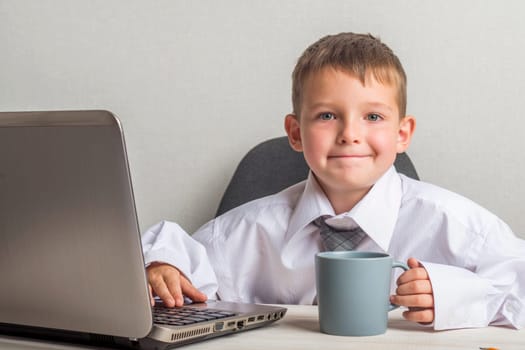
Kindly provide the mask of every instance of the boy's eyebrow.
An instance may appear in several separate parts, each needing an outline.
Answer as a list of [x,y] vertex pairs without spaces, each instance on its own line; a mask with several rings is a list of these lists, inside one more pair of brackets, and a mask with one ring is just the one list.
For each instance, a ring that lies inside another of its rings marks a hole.
[[320,101],[321,102],[316,102],[312,104],[306,104],[305,108],[310,109],[315,109],[323,107],[331,107],[334,105],[333,103]]
[[372,103],[367,103],[366,105],[372,108],[383,108],[389,110],[390,112],[394,112],[394,110],[390,105],[380,102],[370,102]]
[[[394,113],[394,109],[389,105],[381,102],[367,102],[367,103],[362,104],[368,108],[386,109],[390,112]],[[325,102],[321,101],[311,104],[306,104],[305,108],[308,109],[314,109],[326,107],[329,108],[336,105],[336,104],[329,102]]]

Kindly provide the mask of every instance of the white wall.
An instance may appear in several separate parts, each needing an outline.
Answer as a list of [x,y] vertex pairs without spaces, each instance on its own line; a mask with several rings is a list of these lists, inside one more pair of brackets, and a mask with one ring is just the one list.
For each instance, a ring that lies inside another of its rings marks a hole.
[[267,138],[283,135],[283,116],[290,111],[290,75],[296,60],[306,46],[326,34],[344,31],[369,32],[379,36],[400,56],[409,77],[409,112],[419,118],[417,132],[409,152],[422,178],[470,197],[506,220],[520,236],[525,237],[525,223],[522,200],[525,196],[525,187],[520,182],[525,172],[524,148],[525,74],[525,1],[448,0],[306,1],[296,0],[234,1],[151,1],[107,0],[87,1],[59,0],[48,1],[2,0],[0,4],[0,110],[81,109],[105,108],[115,112],[123,122],[128,146],[140,222],[143,229],[162,219],[175,220],[191,232],[213,216],[222,193],[239,159],[250,147]]

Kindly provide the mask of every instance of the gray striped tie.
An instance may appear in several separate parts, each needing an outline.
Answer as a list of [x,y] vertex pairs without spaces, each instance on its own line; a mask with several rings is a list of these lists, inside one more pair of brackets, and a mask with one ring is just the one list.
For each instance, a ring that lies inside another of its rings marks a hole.
[[349,230],[340,230],[330,226],[325,221],[326,218],[321,216],[313,222],[314,224],[320,228],[320,235],[326,250],[329,251],[334,251],[353,250],[366,236],[366,234],[359,226]]

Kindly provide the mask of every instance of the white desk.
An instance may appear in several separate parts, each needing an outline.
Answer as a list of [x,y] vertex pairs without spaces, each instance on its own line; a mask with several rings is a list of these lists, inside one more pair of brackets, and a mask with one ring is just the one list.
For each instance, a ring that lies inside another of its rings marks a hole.
[[[299,349],[340,349],[395,350],[454,349],[477,350],[481,347],[495,347],[501,350],[525,350],[525,330],[517,331],[513,329],[502,327],[490,327],[478,329],[467,329],[444,331],[437,332],[402,319],[400,310],[391,311],[387,333],[382,335],[367,337],[345,337],[333,336],[320,333],[316,306],[288,306],[288,312],[284,319],[268,327],[217,338],[182,347],[186,350],[212,349],[251,349]],[[82,349],[79,347],[55,344],[48,342],[38,342],[5,337],[0,337],[0,349],[20,350],[35,349]]]

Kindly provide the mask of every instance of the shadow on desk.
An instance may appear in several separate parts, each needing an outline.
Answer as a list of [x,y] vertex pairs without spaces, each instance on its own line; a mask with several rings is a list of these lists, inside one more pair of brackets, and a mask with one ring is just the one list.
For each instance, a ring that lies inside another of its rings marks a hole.
[[[388,322],[388,329],[392,329],[406,331],[412,331],[420,333],[437,333],[432,328],[423,326],[416,323],[407,321],[403,319],[390,319]],[[299,329],[303,331],[315,332],[318,333],[320,332],[320,328],[318,320],[309,318],[302,319],[296,319],[293,323],[289,323],[287,327]]]
[[309,319],[303,318],[305,319],[295,319],[293,323],[289,323],[287,327],[299,329],[305,331],[316,332],[316,333],[320,332],[320,329],[319,324],[317,320]]
[[388,323],[388,327],[389,329],[393,329],[407,331],[413,331],[421,333],[422,332],[430,333],[434,333],[436,332],[433,328],[429,327],[426,327],[416,323],[408,321],[404,319],[389,319]]
[[55,349],[59,350],[115,350],[115,348],[110,348],[92,345],[85,344],[69,343],[64,341],[39,339],[37,338],[21,337],[6,335],[0,335],[0,349],[19,350],[38,350],[36,349],[51,350]]

